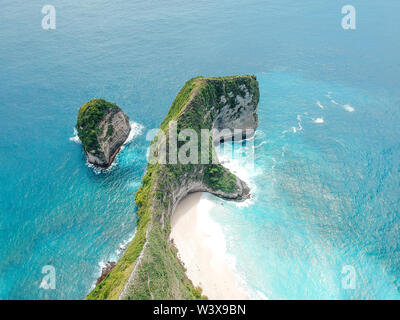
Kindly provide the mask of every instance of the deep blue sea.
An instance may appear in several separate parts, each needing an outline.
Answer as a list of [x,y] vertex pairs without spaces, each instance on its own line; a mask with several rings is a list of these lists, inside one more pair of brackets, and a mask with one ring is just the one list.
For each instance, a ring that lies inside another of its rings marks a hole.
[[[147,130],[158,127],[184,82],[195,75],[218,76],[237,74],[256,74],[260,84],[259,127],[254,140],[255,167],[241,172],[252,188],[252,200],[241,206],[216,199],[212,217],[223,227],[229,253],[236,257],[236,269],[255,298],[400,299],[400,124],[400,2],[395,0],[377,1],[355,1],[357,30],[344,30],[341,25],[343,1],[233,0],[164,1],[48,0],[56,9],[56,30],[43,30],[41,26],[43,3],[36,1],[2,0],[0,17],[0,299],[82,299],[92,288],[105,262],[117,259],[129,239],[134,235],[137,218],[134,197],[146,168]],[[97,96],[117,103],[128,114],[135,128],[135,136],[117,157],[116,165],[106,173],[98,173],[88,166],[80,144],[73,141],[77,112],[82,104]],[[42,268],[47,265],[55,266],[57,287],[52,291],[39,288],[43,277]],[[352,270],[352,288],[344,284],[348,270]],[[249,164],[231,161],[233,168],[243,169]]]

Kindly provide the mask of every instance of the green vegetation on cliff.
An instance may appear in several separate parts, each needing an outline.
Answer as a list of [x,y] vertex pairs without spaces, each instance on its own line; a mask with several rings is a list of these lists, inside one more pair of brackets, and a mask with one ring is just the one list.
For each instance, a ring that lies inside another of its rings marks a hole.
[[204,180],[207,186],[214,190],[221,190],[224,192],[229,193],[234,191],[236,184],[236,177],[231,173],[227,171],[220,165],[209,165],[205,171]]
[[[78,118],[76,126],[78,134],[83,146],[86,151],[94,151],[95,154],[98,149],[99,145],[97,138],[99,124],[103,119],[107,113],[112,112],[117,112],[121,109],[115,104],[107,101],[103,99],[93,99],[81,106],[78,114]],[[107,132],[110,136],[113,131],[113,127],[110,125]]]
[[[236,190],[236,177],[220,164],[158,164],[149,164],[141,185],[137,193],[135,199],[137,206],[138,222],[136,235],[116,265],[107,276],[103,279],[87,297],[87,299],[118,299],[123,291],[122,299],[205,299],[200,288],[195,288],[192,283],[187,277],[184,266],[177,257],[177,250],[173,243],[169,241],[170,227],[169,215],[173,210],[176,199],[176,191],[188,183],[195,181],[203,184],[213,191],[217,192],[230,193]],[[199,77],[188,81],[178,94],[160,127],[167,135],[169,123],[173,120],[177,122],[178,133],[185,128],[195,129],[199,134],[201,129],[212,129],[215,115],[223,105],[220,98],[224,94],[230,104],[235,105],[235,95],[245,95],[240,86],[244,84],[252,90],[254,103],[258,103],[259,96],[258,89],[258,84],[254,76],[235,76],[220,78],[207,78]],[[210,139],[210,159],[214,150]],[[126,285],[135,267],[132,281]],[[158,143],[156,138],[151,145]]]

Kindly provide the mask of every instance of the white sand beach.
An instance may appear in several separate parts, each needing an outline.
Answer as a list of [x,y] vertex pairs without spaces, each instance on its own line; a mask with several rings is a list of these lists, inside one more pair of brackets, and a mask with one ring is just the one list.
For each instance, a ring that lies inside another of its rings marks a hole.
[[209,218],[207,211],[209,200],[202,198],[202,193],[195,193],[189,195],[179,203],[171,219],[171,236],[178,250],[178,256],[184,264],[187,270],[187,275],[191,279],[195,286],[200,286],[203,290],[203,294],[213,300],[218,299],[229,300],[248,299],[248,297],[239,286],[237,278],[227,262],[225,253],[226,249],[225,239],[221,229],[216,223]]

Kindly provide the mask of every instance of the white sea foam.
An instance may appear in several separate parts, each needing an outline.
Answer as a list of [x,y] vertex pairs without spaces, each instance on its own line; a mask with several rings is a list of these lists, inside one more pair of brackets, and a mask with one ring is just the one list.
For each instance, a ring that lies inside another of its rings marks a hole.
[[271,167],[272,170],[275,169],[277,161],[273,156],[272,158],[271,158],[274,163]]
[[269,300],[267,296],[262,292],[258,290],[256,290],[257,295],[260,300]]
[[318,102],[317,100],[316,105],[322,109],[326,108],[324,105],[323,106],[319,100]]
[[133,121],[130,122],[131,130],[128,137],[124,143],[124,145],[126,145],[130,143],[138,136],[142,134],[144,127],[142,124],[137,123]]
[[81,144],[81,142],[78,136],[78,133],[76,128],[74,128],[73,135],[74,133],[73,137],[70,137],[69,140],[78,144]]
[[223,166],[227,168],[241,179],[247,183],[250,183],[250,178],[255,172],[254,167],[254,163],[248,158],[242,157],[244,158],[233,158],[228,156],[230,155],[222,155],[218,152],[218,157],[223,165]]
[[[251,157],[240,156],[243,151],[246,155],[249,152],[255,152],[250,150],[250,148],[241,146],[240,147],[236,146],[234,150],[234,156],[230,153],[221,153],[220,147],[216,149],[218,157],[223,165],[238,177],[245,182],[246,182],[250,189],[250,198],[240,202],[233,202],[238,207],[247,207],[254,204],[255,200],[254,196],[256,191],[256,185],[253,181],[253,177],[261,173],[259,171],[254,165],[254,159]],[[259,146],[265,142],[264,140]]]
[[299,131],[302,131],[303,130],[302,123],[302,119],[301,115],[297,115],[298,127],[296,127],[292,126],[290,129],[286,130],[283,131],[282,134],[285,134],[289,132],[295,133]]
[[355,110],[355,108],[349,104],[345,104],[343,105],[336,101],[332,98],[331,92],[329,92],[327,96],[330,99],[331,103],[332,103],[339,106],[340,104],[343,108],[343,109],[347,111],[348,112],[354,112]]
[[268,141],[262,141],[259,145],[255,146],[252,147],[255,149],[256,149],[262,146],[263,145],[268,143]]
[[355,110],[355,108],[348,104],[344,104],[346,105],[343,105],[343,107],[346,111],[350,112],[354,112]]
[[330,100],[330,102],[336,105],[339,105],[339,103],[333,99],[332,94],[332,92],[328,92],[328,94],[326,95]]
[[107,264],[106,263],[105,261],[100,261],[98,264],[98,265],[100,269],[100,271],[104,268],[105,268]]
[[302,124],[302,120],[301,115],[297,115],[298,125],[298,130],[301,130],[299,131],[303,130]]
[[320,124],[324,123],[324,119],[321,117],[319,118],[317,118],[313,119],[313,122],[319,124]]

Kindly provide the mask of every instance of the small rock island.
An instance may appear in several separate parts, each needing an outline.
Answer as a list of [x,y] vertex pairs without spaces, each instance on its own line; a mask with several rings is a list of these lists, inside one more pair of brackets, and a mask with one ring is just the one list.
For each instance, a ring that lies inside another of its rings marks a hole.
[[131,129],[128,116],[115,104],[102,99],[94,99],[81,106],[79,112],[76,126],[79,138],[81,140],[88,162],[102,169],[107,169],[113,162],[121,147],[127,139]]

